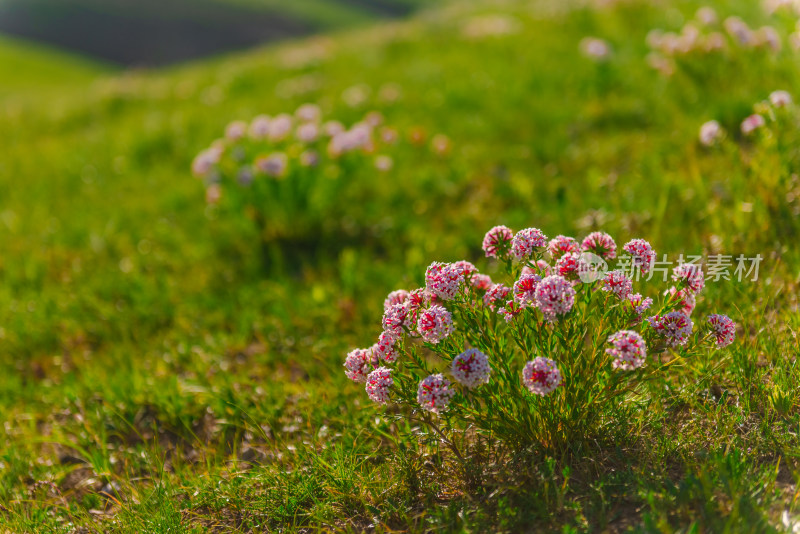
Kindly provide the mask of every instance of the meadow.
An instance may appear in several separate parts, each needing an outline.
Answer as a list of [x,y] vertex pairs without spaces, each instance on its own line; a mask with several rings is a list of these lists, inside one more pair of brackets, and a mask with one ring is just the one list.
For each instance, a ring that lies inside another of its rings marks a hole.
[[[312,37],[161,70],[124,72],[5,39],[0,42],[0,355],[0,526],[7,532],[479,531],[485,532],[788,532],[800,530],[798,315],[800,203],[800,107],[763,104],[774,90],[786,90],[800,103],[800,54],[791,43],[798,17],[785,8],[771,15],[760,3],[743,0],[560,2],[546,0],[449,1],[402,20]],[[484,233],[497,224],[581,237],[596,229],[617,236],[619,244],[643,236],[662,254],[762,256],[757,279],[708,281],[695,314],[724,310],[738,325],[736,341],[726,350],[684,361],[633,399],[637,408],[620,420],[608,404],[609,434],[554,454],[535,447],[510,447],[485,435],[464,437],[469,454],[462,461],[405,408],[375,406],[343,372],[345,355],[380,335],[384,299],[393,289],[422,287],[427,266],[436,261],[468,260],[493,276],[499,269],[480,249]],[[206,202],[206,187],[191,172],[192,160],[234,121],[292,111],[309,101],[348,125],[376,110],[409,141],[392,149],[393,168],[381,173],[367,157],[347,170],[341,201],[328,204],[324,219],[312,212],[295,216],[304,233],[279,244],[284,254],[265,262],[258,229],[247,216]],[[654,28],[679,33],[704,4],[714,8],[720,20],[736,15],[752,27],[773,26],[782,46],[742,44],[728,37],[721,51],[687,49],[653,55]],[[699,128],[716,119],[727,134],[711,147],[699,142]],[[739,127],[756,105],[768,123],[748,136]],[[587,54],[586,37],[603,39],[608,53]],[[449,138],[448,152],[428,149],[436,134]]]

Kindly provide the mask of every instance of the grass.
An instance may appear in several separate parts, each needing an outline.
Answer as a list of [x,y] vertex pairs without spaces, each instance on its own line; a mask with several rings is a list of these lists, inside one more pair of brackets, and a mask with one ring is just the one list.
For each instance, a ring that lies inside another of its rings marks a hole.
[[[117,531],[121,532],[307,530],[505,531],[770,532],[780,528],[783,510],[797,514],[798,403],[797,222],[789,196],[799,130],[792,123],[781,132],[781,145],[740,139],[737,122],[774,89],[798,87],[796,54],[747,51],[718,58],[693,57],[669,79],[647,67],[645,37],[650,28],[678,29],[699,4],[681,1],[669,9],[631,1],[603,9],[510,1],[502,3],[452,3],[407,21],[296,42],[168,70],[109,75],[76,69],[69,88],[47,96],[26,88],[48,85],[55,60],[25,71],[0,63],[17,88],[0,103],[0,225],[4,247],[0,260],[0,414],[0,524],[10,531]],[[479,259],[482,234],[495,223],[581,236],[598,225],[622,241],[642,236],[671,256],[715,250],[764,256],[758,283],[709,283],[696,313],[725,310],[742,326],[737,343],[714,360],[695,361],[666,378],[642,403],[647,408],[620,427],[620,436],[552,459],[477,439],[470,444],[469,465],[458,465],[437,440],[395,413],[384,417],[342,373],[343,354],[378,335],[382,300],[391,289],[419,285],[426,266],[434,260]],[[233,119],[293,109],[308,100],[349,122],[375,107],[394,125],[447,133],[455,148],[447,161],[410,153],[397,160],[392,180],[354,180],[356,194],[404,200],[387,205],[352,203],[352,218],[380,237],[368,246],[339,245],[277,272],[264,273],[250,226],[206,208],[202,185],[188,175],[191,159]],[[723,149],[703,150],[696,142],[698,126],[714,117],[731,133]],[[608,39],[615,54],[600,64],[581,56],[578,43],[586,34]],[[736,13],[757,26],[769,21],[750,1],[711,2],[723,16]],[[485,25],[486,16],[503,17],[512,33],[469,39],[463,28]],[[352,109],[340,97],[347,88],[362,84],[372,90],[364,108]],[[399,87],[401,99],[390,103],[378,97],[383,86]]]

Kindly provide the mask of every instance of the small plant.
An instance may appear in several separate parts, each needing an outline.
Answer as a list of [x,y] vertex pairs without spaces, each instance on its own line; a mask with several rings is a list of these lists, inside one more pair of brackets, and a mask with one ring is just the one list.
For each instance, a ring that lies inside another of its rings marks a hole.
[[[256,225],[267,262],[281,261],[288,251],[312,253],[320,243],[343,243],[347,237],[362,237],[370,224],[386,216],[382,211],[372,219],[354,220],[352,205],[379,205],[390,201],[379,197],[391,190],[373,175],[389,173],[394,167],[393,153],[405,147],[420,147],[427,142],[423,131],[416,127],[405,138],[398,129],[385,125],[382,115],[376,111],[370,112],[360,121],[348,126],[337,120],[324,120],[321,109],[316,104],[303,104],[293,115],[284,113],[271,117],[260,114],[250,122],[234,121],[227,126],[224,137],[215,141],[195,157],[192,164],[192,173],[203,180],[206,187],[206,200],[229,216],[244,215]],[[440,134],[431,138],[430,149],[440,157],[450,151],[450,139]],[[372,178],[365,182],[365,173]]]
[[[554,451],[569,444],[595,438],[611,424],[618,423],[644,393],[642,385],[662,374],[669,367],[712,348],[722,348],[734,342],[736,324],[725,315],[712,315],[697,329],[691,317],[696,296],[706,284],[699,264],[680,264],[671,271],[675,284],[655,300],[632,291],[635,280],[652,270],[656,255],[647,240],[635,239],[624,245],[625,258],[617,258],[617,247],[610,235],[596,231],[581,241],[562,235],[550,240],[535,227],[514,233],[503,225],[488,231],[482,245],[487,256],[501,261],[509,278],[497,284],[467,261],[431,264],[425,275],[425,287],[411,291],[396,290],[384,302],[383,330],[375,346],[350,352],[345,361],[346,374],[352,380],[365,383],[368,396],[377,403],[396,403],[411,408],[411,416],[428,424],[446,443],[453,444],[447,433],[473,429],[513,445],[537,444]],[[590,267],[617,259],[619,268],[606,272]]]

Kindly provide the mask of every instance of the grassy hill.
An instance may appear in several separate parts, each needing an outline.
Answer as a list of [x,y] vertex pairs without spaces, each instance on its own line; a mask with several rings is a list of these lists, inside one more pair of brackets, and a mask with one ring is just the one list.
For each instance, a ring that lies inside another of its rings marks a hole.
[[[513,1],[451,3],[402,21],[304,39],[171,69],[119,73],[0,41],[1,84],[0,204],[0,414],[0,524],[10,531],[73,531],[174,532],[302,530],[324,525],[343,530],[550,531],[769,532],[796,513],[798,396],[798,330],[797,116],[757,138],[740,135],[738,123],[775,89],[787,89],[800,99],[797,54],[787,42],[795,21],[790,15],[771,16],[750,1],[710,1],[722,18],[736,14],[754,27],[773,23],[784,44],[780,51],[732,46],[721,54],[689,53],[676,57],[669,77],[654,70],[646,35],[654,28],[678,32],[701,5],[687,0],[665,7],[637,1],[596,4]],[[430,262],[468,259],[491,271],[479,246],[485,230],[496,224],[580,237],[599,227],[623,241],[642,236],[665,254],[759,254],[764,257],[758,282],[709,282],[696,314],[725,309],[741,325],[735,345],[711,359],[689,362],[653,386],[622,439],[559,458],[498,449],[476,450],[469,477],[441,444],[402,418],[372,406],[341,370],[345,353],[378,335],[384,296],[395,288],[419,286]],[[398,148],[390,175],[380,176],[369,161],[352,166],[337,227],[359,230],[295,255],[289,264],[264,266],[250,220],[207,206],[204,186],[190,174],[191,160],[235,119],[292,111],[305,102],[318,103],[326,115],[352,124],[374,109],[401,132],[445,133],[453,145],[447,157],[434,157],[429,150]],[[697,143],[698,127],[714,118],[729,132],[724,145],[710,149]],[[612,54],[600,62],[581,52],[587,35],[607,40]]]

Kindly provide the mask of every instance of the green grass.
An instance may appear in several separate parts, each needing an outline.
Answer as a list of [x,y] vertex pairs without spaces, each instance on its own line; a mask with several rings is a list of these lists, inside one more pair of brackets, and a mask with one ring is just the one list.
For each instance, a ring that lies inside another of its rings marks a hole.
[[[697,57],[667,80],[646,65],[645,34],[653,27],[675,30],[699,5],[686,0],[669,9],[629,1],[611,9],[535,9],[521,2],[453,4],[408,21],[271,47],[174,69],[114,75],[76,68],[65,91],[44,98],[26,88],[61,83],[55,59],[27,71],[2,68],[20,84],[0,105],[0,225],[3,247],[0,257],[0,414],[0,524],[11,531],[70,531],[77,527],[121,532],[308,530],[321,526],[349,530],[729,532],[774,532],[785,509],[797,514],[798,405],[797,222],[789,192],[800,138],[795,124],[787,125],[780,146],[739,140],[738,121],[774,89],[799,87],[795,54],[747,52],[716,60]],[[470,443],[470,464],[462,469],[436,440],[393,414],[384,417],[342,373],[344,354],[378,335],[382,300],[392,288],[417,286],[431,261],[479,260],[482,233],[495,224],[582,236],[598,225],[622,241],[642,236],[671,256],[715,250],[765,256],[759,283],[709,283],[696,314],[722,310],[743,325],[736,344],[713,360],[695,362],[665,378],[638,416],[620,427],[621,437],[557,458],[541,458],[483,440]],[[400,199],[388,205],[352,203],[352,219],[379,237],[361,245],[334,245],[280,272],[264,273],[252,229],[243,219],[225,218],[205,207],[203,186],[189,175],[189,162],[233,119],[289,110],[309,100],[349,123],[375,107],[398,127],[446,133],[455,145],[447,161],[411,152],[398,159],[392,179],[353,181],[355,196]],[[517,32],[478,39],[465,38],[464,25],[501,11]],[[732,137],[721,150],[700,149],[695,140],[700,123],[718,117]],[[586,34],[606,38],[615,50],[611,61],[599,65],[581,56],[578,43]],[[768,21],[750,2],[719,2],[720,14],[738,14],[758,26]],[[356,83],[372,88],[369,104],[351,110],[340,96]],[[402,99],[388,104],[377,97],[386,84],[399,86]]]

